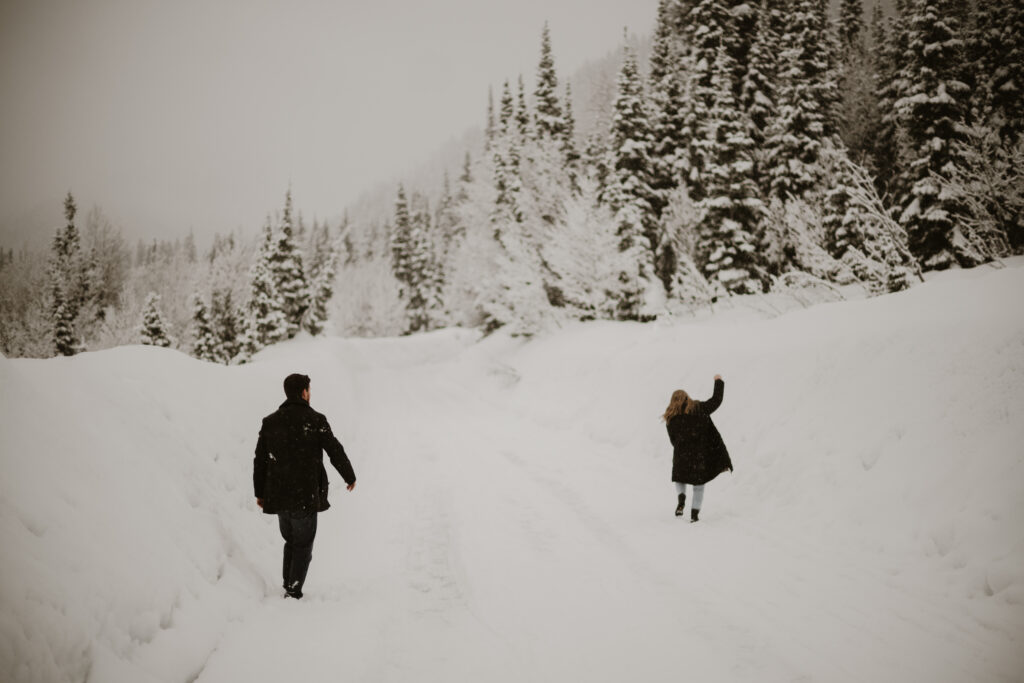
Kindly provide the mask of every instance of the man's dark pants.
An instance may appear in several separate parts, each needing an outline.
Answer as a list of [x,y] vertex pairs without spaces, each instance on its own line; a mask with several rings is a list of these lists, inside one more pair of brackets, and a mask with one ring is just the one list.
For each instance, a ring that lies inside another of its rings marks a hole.
[[287,593],[293,597],[302,597],[302,588],[312,556],[312,549],[317,527],[317,511],[306,511],[304,512],[284,512],[278,514],[280,531],[285,541],[283,561],[283,584]]

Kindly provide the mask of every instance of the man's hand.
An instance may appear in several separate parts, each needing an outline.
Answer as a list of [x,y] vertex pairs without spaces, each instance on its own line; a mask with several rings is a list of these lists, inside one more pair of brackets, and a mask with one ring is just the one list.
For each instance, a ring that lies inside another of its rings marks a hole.
[[355,488],[356,482],[353,482],[347,486],[347,490],[350,491],[351,491]]
[[256,499],[256,500],[258,507],[263,508],[263,499],[259,498]]

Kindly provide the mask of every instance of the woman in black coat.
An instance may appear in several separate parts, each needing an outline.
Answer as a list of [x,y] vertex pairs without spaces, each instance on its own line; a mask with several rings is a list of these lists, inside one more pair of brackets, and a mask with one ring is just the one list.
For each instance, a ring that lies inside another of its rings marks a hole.
[[687,484],[693,485],[693,498],[691,506],[691,522],[697,522],[703,497],[704,485],[725,470],[733,471],[732,463],[723,441],[710,416],[721,404],[724,393],[724,381],[716,374],[713,397],[706,401],[695,401],[683,390],[675,391],[663,416],[674,451],[672,476],[679,500],[674,515],[681,516],[684,512]]

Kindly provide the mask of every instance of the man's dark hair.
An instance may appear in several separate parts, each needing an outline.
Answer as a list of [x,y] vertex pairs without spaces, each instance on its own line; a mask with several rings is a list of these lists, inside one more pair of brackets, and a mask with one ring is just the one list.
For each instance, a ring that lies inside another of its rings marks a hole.
[[310,380],[309,376],[301,374],[292,374],[284,379],[284,390],[287,398],[291,400],[296,400],[301,398],[302,392],[310,387]]

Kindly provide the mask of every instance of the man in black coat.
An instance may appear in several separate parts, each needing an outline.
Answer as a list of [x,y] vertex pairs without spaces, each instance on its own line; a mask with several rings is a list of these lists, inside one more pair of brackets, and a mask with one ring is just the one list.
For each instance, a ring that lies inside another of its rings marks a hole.
[[276,412],[264,418],[255,452],[253,481],[257,503],[264,513],[278,515],[280,531],[284,539],[283,580],[287,597],[300,598],[311,557],[317,522],[317,513],[328,509],[328,478],[323,463],[323,451],[327,452],[332,464],[352,491],[356,482],[354,471],[342,445],[333,434],[325,416],[310,408],[310,377],[293,373],[284,380],[284,388],[287,399]]

